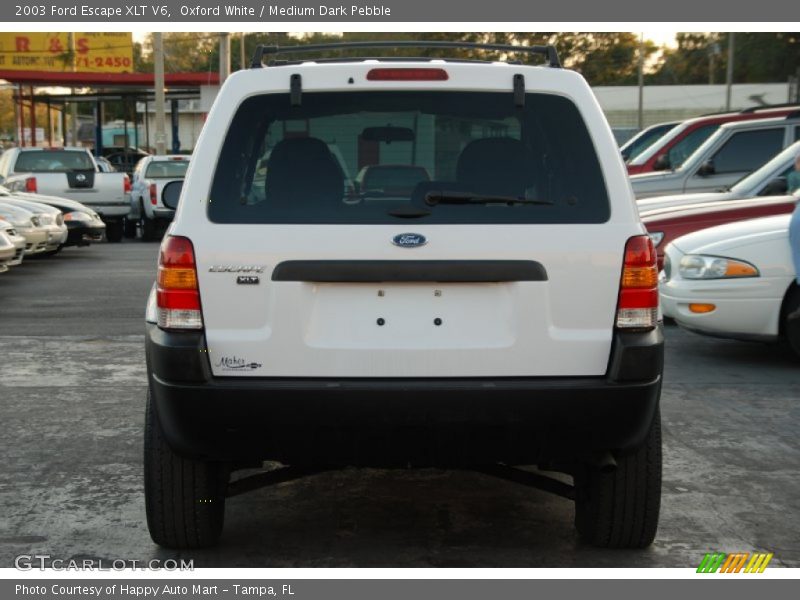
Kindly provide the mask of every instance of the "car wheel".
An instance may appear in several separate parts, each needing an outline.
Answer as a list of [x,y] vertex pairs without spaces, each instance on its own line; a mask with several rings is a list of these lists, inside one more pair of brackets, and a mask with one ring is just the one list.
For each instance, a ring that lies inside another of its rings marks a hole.
[[124,217],[123,224],[124,222],[123,229],[124,237],[128,239],[135,239],[136,235],[137,226],[135,221]]
[[118,243],[122,241],[123,235],[123,226],[122,221],[111,221],[106,223],[106,238],[108,242],[114,243]]
[[164,439],[156,410],[148,390],[145,425],[144,462],[144,477],[146,518],[150,535],[154,542],[163,547],[177,549],[193,549],[214,546],[218,541],[222,531],[229,469],[227,464],[183,457],[175,453]]
[[145,216],[143,216],[140,222],[142,231],[142,239],[148,241],[152,241],[158,239],[158,229],[157,222]]
[[643,443],[635,449],[618,455],[616,469],[610,472],[594,467],[585,466],[575,474],[576,499],[575,506],[575,523],[580,536],[591,545],[607,548],[642,548],[651,544],[656,534],[660,507],[662,467],[662,447],[660,421],[660,414],[657,410],[649,431]]
[[782,311],[782,319],[781,328],[788,343],[797,356],[800,356],[800,288],[794,285],[787,294]]

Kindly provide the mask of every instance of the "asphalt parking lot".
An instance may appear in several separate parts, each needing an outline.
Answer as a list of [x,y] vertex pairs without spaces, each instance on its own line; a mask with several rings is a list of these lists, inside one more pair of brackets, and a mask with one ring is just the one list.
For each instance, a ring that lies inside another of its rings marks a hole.
[[157,243],[128,242],[67,249],[52,259],[30,261],[0,277],[0,418],[3,429],[3,459],[0,469],[0,567],[12,567],[15,555],[48,554],[54,558],[144,559],[178,557],[193,558],[196,567],[298,567],[302,566],[441,567],[696,567],[705,552],[773,551],[772,567],[800,565],[800,361],[783,348],[705,338],[667,327],[667,366],[662,401],[665,465],[661,524],[655,544],[645,551],[600,551],[580,544],[572,526],[573,510],[570,501],[473,472],[352,470],[323,473],[230,499],[225,530],[220,547],[190,554],[162,551],[150,541],[145,524],[141,456],[146,381],[143,348],[144,303],[154,275]]

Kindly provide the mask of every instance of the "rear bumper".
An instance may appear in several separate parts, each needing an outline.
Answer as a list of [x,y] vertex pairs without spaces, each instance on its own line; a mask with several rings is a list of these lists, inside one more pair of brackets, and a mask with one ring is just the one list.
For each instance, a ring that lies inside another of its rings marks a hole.
[[160,220],[173,220],[175,212],[173,209],[165,208],[159,208],[152,208],[152,218]]
[[68,234],[65,246],[84,246],[94,242],[102,241],[106,229],[105,224],[96,224],[68,223]]
[[147,324],[146,351],[151,392],[164,433],[171,446],[184,455],[233,460],[277,460],[288,464],[447,465],[503,461],[518,464],[569,458],[598,450],[622,449],[639,444],[647,432],[659,401],[663,363],[663,336],[660,328],[652,332],[616,334],[607,376],[594,378],[330,379],[219,378],[211,376],[203,333],[171,333]]

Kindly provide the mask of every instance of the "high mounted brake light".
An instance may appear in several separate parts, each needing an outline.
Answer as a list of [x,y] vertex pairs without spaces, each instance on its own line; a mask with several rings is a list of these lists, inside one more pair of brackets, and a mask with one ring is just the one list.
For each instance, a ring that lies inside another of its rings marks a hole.
[[367,81],[445,81],[449,79],[448,73],[444,69],[436,68],[376,68],[370,70],[367,74]]
[[616,318],[616,329],[628,329],[649,330],[654,328],[658,321],[658,281],[657,256],[649,235],[631,237],[626,243]]
[[158,326],[164,329],[202,329],[203,325],[195,259],[192,242],[188,238],[176,236],[169,236],[164,239],[160,251],[157,281],[157,318]]

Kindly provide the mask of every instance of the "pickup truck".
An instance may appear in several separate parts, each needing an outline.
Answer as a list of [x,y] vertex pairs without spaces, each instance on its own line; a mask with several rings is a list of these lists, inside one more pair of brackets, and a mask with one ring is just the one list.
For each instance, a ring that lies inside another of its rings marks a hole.
[[174,217],[174,210],[164,206],[162,199],[162,191],[169,182],[183,180],[189,164],[189,155],[149,155],[140,160],[133,174],[132,190],[130,196],[130,212],[127,218],[126,233],[129,237],[135,236],[136,223],[142,232],[142,240],[152,240],[160,236]]
[[14,148],[6,151],[0,158],[0,182],[11,190],[58,196],[75,200],[95,210],[106,225],[106,236],[109,242],[120,242],[123,236],[123,220],[129,210],[128,195],[132,189],[128,174],[116,172],[101,172],[89,149],[76,147],[54,148]]

